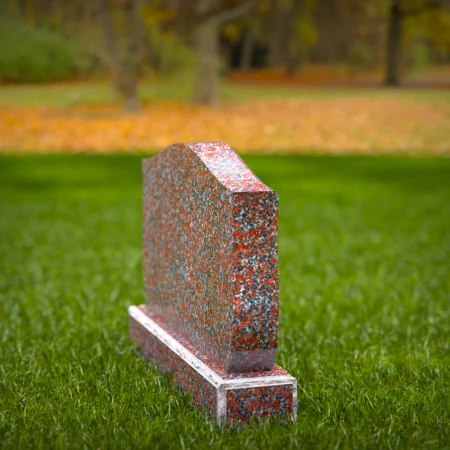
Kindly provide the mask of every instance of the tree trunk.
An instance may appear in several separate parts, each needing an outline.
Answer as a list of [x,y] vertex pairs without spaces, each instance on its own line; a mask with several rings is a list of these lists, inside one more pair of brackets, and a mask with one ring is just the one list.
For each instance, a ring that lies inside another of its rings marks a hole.
[[194,101],[201,104],[213,106],[217,103],[218,97],[219,43],[219,23],[213,17],[197,25],[195,32],[195,38],[194,42],[197,59],[196,80],[194,91]]
[[137,80],[130,80],[130,82],[123,88],[124,106],[125,110],[129,113],[135,113],[139,112],[140,108],[140,104],[137,93]]
[[292,55],[293,54],[288,54],[285,69],[285,74],[288,76],[292,76],[296,74],[300,66],[301,60],[301,59],[298,54]]
[[140,10],[143,2],[142,0],[128,0],[128,6],[126,9],[126,15],[130,36],[130,46],[136,54],[135,59],[135,67],[136,73],[140,73],[145,62],[150,58],[151,50],[151,45],[148,33],[145,25],[140,14]]
[[390,86],[397,86],[399,83],[399,72],[401,57],[401,47],[402,27],[403,15],[400,9],[399,0],[392,0],[390,8],[387,44],[385,81],[385,85]]
[[298,41],[298,38],[296,30],[296,22],[298,14],[303,6],[304,1],[298,0],[294,0],[291,5],[290,9],[287,11],[285,27],[286,38],[285,55],[285,73],[287,76],[291,76],[295,74],[301,62],[302,50]]
[[[113,85],[122,97],[124,102],[124,109],[130,113],[136,113],[139,109],[139,102],[137,94],[137,90],[139,63],[138,47],[135,39],[132,39],[127,47],[127,53],[126,57],[122,58],[117,45],[117,41],[111,14],[111,6],[108,0],[98,0],[98,12],[104,36],[107,60],[111,75]],[[134,27],[134,13],[133,7],[137,6],[131,3],[126,6],[126,19],[130,27]]]
[[270,33],[268,47],[268,60],[269,66],[273,68],[278,67],[282,64],[283,57],[282,53],[281,44],[283,31],[282,28],[283,19],[279,0],[272,0],[270,9],[269,26]]
[[175,12],[173,27],[175,35],[182,40],[188,35],[193,21],[194,12],[193,11],[192,4],[190,1],[182,0],[173,0],[169,3]]
[[194,39],[194,43],[197,60],[196,77],[194,92],[194,101],[197,103],[212,106],[216,104],[218,99],[219,64],[220,38],[220,28],[226,23],[236,19],[250,12],[253,7],[257,4],[258,0],[247,0],[233,8],[220,11],[216,8],[222,5],[220,0],[197,0],[196,6],[197,16],[199,22],[195,28]]
[[67,33],[69,28],[66,22],[66,13],[64,4],[57,0],[53,0],[52,4],[53,18],[53,23],[57,31],[63,36],[67,37]]
[[240,69],[243,72],[247,72],[250,70],[252,63],[252,59],[255,40],[254,42],[254,30],[252,26],[248,27],[244,33],[243,40],[241,48]]

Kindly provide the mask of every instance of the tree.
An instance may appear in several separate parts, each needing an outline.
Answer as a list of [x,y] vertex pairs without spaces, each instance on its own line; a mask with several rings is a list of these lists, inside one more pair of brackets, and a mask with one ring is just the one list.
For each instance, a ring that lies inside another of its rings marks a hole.
[[390,5],[389,16],[386,56],[386,63],[385,84],[389,86],[395,86],[399,84],[399,68],[401,57],[401,43],[403,20],[404,15],[400,8],[400,0],[392,0]]
[[285,23],[287,16],[284,12],[286,2],[283,0],[271,0],[267,16],[269,36],[268,47],[268,62],[269,66],[275,68],[281,65],[284,58],[285,45],[283,45],[283,38],[285,35]]
[[255,27],[252,22],[243,32],[241,56],[240,59],[240,68],[242,72],[247,72],[250,70],[252,62],[252,57],[255,41]]
[[316,40],[316,32],[312,12],[315,7],[315,0],[271,0],[266,16],[266,27],[268,35],[268,65],[275,68],[284,67],[286,75],[291,75],[295,73],[300,65],[308,56],[309,51]]
[[196,25],[194,33],[194,47],[197,58],[197,62],[194,93],[194,101],[198,103],[212,106],[217,102],[218,94],[219,60],[219,40],[221,27],[228,22],[235,20],[243,16],[249,12],[255,7],[259,0],[247,0],[231,8],[224,9],[222,5],[223,0],[197,0],[195,7],[195,13]]
[[145,27],[140,16],[140,0],[122,0],[121,5],[123,10],[124,20],[124,25],[123,36],[119,36],[113,22],[113,9],[111,0],[98,0],[98,15],[103,33],[105,44],[105,52],[101,55],[104,62],[110,71],[113,85],[124,100],[124,106],[126,111],[133,113],[139,110],[139,102],[137,94],[138,81],[143,65],[145,57],[145,36],[146,32]]
[[402,40],[404,24],[405,19],[423,12],[440,7],[442,3],[437,0],[417,3],[417,2],[408,8],[403,5],[407,3],[400,0],[391,0],[390,4],[386,54],[385,79],[385,85],[390,86],[398,86],[400,79],[400,66],[402,55]]

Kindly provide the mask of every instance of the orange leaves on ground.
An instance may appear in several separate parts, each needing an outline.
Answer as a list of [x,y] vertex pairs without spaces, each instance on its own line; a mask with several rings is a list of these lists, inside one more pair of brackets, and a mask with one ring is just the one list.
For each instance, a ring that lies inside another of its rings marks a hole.
[[161,149],[174,142],[223,140],[240,152],[312,152],[345,153],[352,152],[371,153],[410,152],[450,153],[450,105],[443,103],[429,104],[425,102],[398,99],[344,98],[309,99],[261,100],[242,103],[224,102],[214,109],[178,102],[158,102],[144,107],[141,113],[136,115],[126,115],[117,107],[100,106],[92,107],[74,107],[67,109],[28,107],[0,108],[0,152],[77,152],[152,151]]

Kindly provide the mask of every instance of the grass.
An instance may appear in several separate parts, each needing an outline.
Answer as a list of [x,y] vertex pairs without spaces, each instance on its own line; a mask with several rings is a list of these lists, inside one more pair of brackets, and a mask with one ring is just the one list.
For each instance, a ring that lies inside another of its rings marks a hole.
[[450,448],[450,311],[449,304],[450,201],[450,160],[436,158],[316,157],[284,156],[246,157],[247,162],[264,181],[280,193],[280,260],[281,306],[280,347],[276,361],[292,373],[299,381],[299,421],[288,426],[269,424],[250,427],[242,431],[217,429],[162,377],[136,356],[127,334],[127,305],[143,303],[141,267],[141,195],[139,158],[134,156],[1,156],[0,169],[0,448],[255,448]]
[[[298,98],[311,99],[352,98],[413,100],[429,103],[450,103],[450,90],[435,88],[390,88],[368,87],[298,87],[288,86],[284,87],[223,84],[221,88],[221,96],[222,100],[239,101],[248,101],[260,99]],[[35,106],[68,107],[89,104],[119,103],[120,101],[109,84],[104,81],[83,81],[81,82],[66,82],[46,84],[0,85],[0,107],[21,106]],[[178,100],[187,101],[191,99],[192,82],[188,80],[173,80],[165,81],[142,81],[139,91],[140,97],[146,103],[164,100]]]

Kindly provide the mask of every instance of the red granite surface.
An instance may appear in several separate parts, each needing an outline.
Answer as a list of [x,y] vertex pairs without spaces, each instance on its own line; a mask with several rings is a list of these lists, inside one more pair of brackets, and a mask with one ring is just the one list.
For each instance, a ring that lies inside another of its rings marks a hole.
[[253,417],[266,418],[278,415],[281,421],[285,420],[293,413],[294,403],[293,384],[283,385],[249,388],[233,389],[227,390],[226,394],[227,412],[227,422],[234,424],[243,424],[248,423]]
[[[212,416],[217,418],[217,405],[219,392],[212,384],[195,370],[185,361],[139,323],[134,318],[130,317],[130,335],[140,350],[144,358],[155,364],[163,372],[171,375],[172,382],[184,392],[190,393],[195,404],[206,411]],[[278,417],[282,422],[294,413],[294,388],[293,384],[239,388],[230,388],[224,392],[225,398],[226,423],[230,425],[243,425],[255,418]],[[230,374],[217,367],[209,367],[225,379],[242,379],[265,376],[288,375],[285,370],[275,365],[272,371],[251,372],[236,374]],[[206,364],[210,364],[210,360],[197,352],[196,356]],[[182,338],[178,337],[178,342],[185,344]],[[141,311],[145,312],[145,306],[140,306]],[[165,329],[170,335],[172,330]],[[187,349],[193,351],[192,347]]]
[[277,231],[278,195],[262,183],[227,145],[222,143],[196,143],[192,144],[175,144],[154,157],[143,161],[144,215],[144,275],[147,311],[152,318],[172,330],[200,354],[208,358],[209,364],[227,373],[237,372],[270,371],[273,367],[277,346],[278,318],[278,276]]
[[135,342],[142,353],[144,358],[157,365],[158,369],[167,374],[174,374],[176,385],[183,391],[191,394],[194,401],[198,406],[207,410],[211,415],[216,416],[217,400],[217,390],[186,362],[168,348],[160,341],[150,333],[135,320],[130,317],[130,336]]
[[[147,315],[158,325],[172,337],[195,356],[204,363],[212,370],[221,377],[226,380],[250,378],[273,376],[284,376],[289,374],[286,370],[275,364],[273,366],[271,370],[238,372],[229,372],[225,371],[222,365],[211,359],[204,353],[200,351],[191,344],[190,340],[184,337],[174,329],[169,327],[162,317],[149,314],[148,309],[145,305],[140,305],[139,309]],[[133,341],[136,340],[132,334]]]

